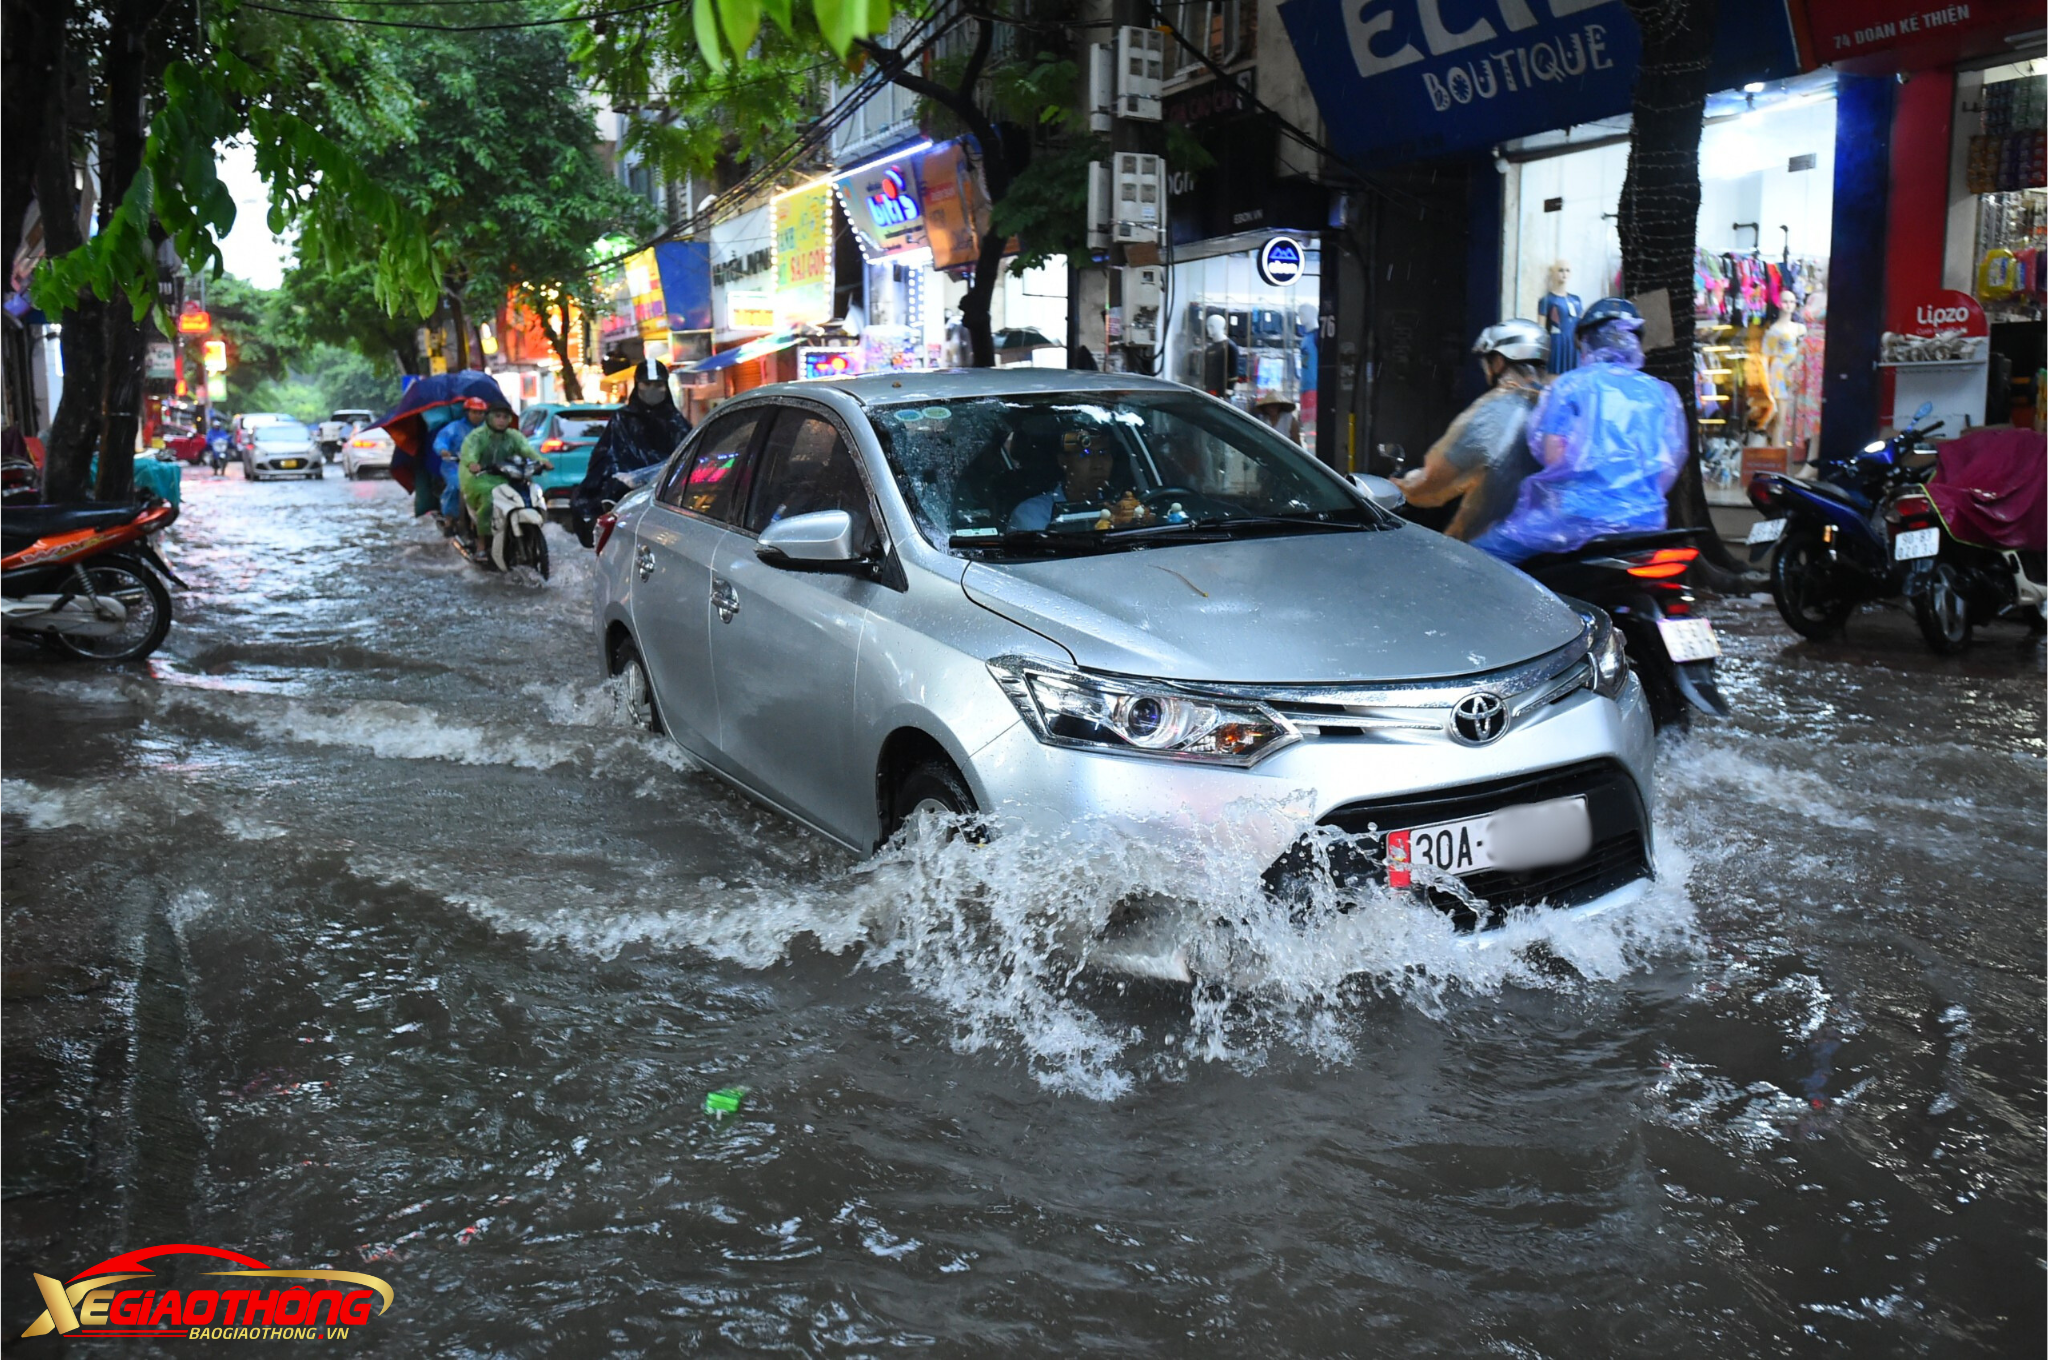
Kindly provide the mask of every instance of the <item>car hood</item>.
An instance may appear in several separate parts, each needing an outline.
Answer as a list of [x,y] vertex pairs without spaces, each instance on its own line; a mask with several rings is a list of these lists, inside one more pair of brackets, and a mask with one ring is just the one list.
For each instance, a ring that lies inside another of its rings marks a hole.
[[1460,543],[1411,525],[1394,531],[1308,534],[1216,544],[1192,544],[1047,561],[969,564],[962,586],[973,601],[1062,645],[1088,669],[1177,680],[1276,684],[1428,679],[1479,673],[1525,661],[1570,642],[1583,627],[1575,612],[1526,575]]

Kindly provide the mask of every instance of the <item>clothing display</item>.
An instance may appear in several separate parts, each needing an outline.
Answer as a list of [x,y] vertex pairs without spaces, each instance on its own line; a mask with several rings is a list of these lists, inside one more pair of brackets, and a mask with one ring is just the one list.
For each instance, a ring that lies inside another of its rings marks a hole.
[[[1757,441],[1788,448],[1793,462],[1802,461],[1819,428],[1824,355],[1827,269],[1824,261],[1787,254],[1773,261],[1756,252],[1695,252],[1694,297],[1696,335],[1695,388],[1704,440],[1726,439],[1734,448]],[[1719,489],[1736,489],[1740,476],[1738,459],[1728,462]],[[1716,488],[1716,464],[1709,458],[1706,468],[1710,491]]]
[[1538,317],[1551,334],[1549,369],[1553,375],[1569,371],[1576,367],[1578,359],[1575,334],[1576,324],[1584,309],[1582,299],[1576,294],[1546,293],[1538,302]]

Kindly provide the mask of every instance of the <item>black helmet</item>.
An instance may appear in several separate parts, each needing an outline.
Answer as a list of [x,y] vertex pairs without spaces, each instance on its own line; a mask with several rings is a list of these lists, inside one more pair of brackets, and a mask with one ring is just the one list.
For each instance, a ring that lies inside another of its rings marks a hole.
[[500,411],[510,414],[514,414],[513,408],[507,398],[501,395],[486,400],[485,415]]
[[1575,335],[1582,338],[1604,324],[1619,322],[1627,329],[1638,332],[1643,326],[1642,314],[1632,302],[1620,297],[1606,297],[1589,306],[1576,323]]

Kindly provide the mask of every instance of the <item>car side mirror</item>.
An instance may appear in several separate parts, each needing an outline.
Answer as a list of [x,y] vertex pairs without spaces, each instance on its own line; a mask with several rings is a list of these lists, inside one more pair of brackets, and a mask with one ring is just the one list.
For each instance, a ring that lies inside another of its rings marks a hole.
[[793,516],[770,525],[759,536],[756,551],[762,562],[789,570],[850,571],[865,565],[865,558],[855,542],[855,524],[850,514],[842,510],[825,510]]
[[1352,481],[1377,507],[1390,512],[1397,511],[1406,504],[1405,495],[1397,484],[1389,479],[1375,475],[1359,473],[1352,475]]

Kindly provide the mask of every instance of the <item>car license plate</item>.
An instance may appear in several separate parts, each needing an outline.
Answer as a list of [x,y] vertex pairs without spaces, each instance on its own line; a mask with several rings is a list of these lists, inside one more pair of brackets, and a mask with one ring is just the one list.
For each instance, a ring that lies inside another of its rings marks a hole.
[[289,459],[280,460],[278,466],[284,469],[296,469],[302,466],[302,460],[293,458]]
[[1905,531],[1898,534],[1894,541],[1894,560],[1906,561],[1938,556],[1940,541],[1940,528],[1931,527],[1924,529]]
[[1522,870],[1569,862],[1585,855],[1591,848],[1591,827],[1585,797],[1579,796],[1511,807],[1484,816],[1388,832],[1385,842],[1389,886],[1408,887],[1416,867],[1459,876],[1489,869]]
[[1659,631],[1668,653],[1674,662],[1686,662],[1715,659],[1721,655],[1722,650],[1709,620],[1701,618],[1667,619],[1658,620]]
[[1774,542],[1780,539],[1784,532],[1786,522],[1784,518],[1762,519],[1751,526],[1747,534],[1746,543],[1752,545]]

